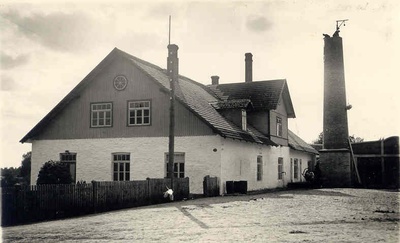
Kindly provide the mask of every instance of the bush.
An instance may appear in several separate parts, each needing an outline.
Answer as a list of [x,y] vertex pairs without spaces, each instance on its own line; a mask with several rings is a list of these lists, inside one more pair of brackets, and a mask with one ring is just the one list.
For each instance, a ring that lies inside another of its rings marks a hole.
[[72,179],[70,171],[68,166],[65,164],[58,161],[47,161],[42,167],[39,172],[37,182],[38,185],[43,184],[68,184],[72,183]]

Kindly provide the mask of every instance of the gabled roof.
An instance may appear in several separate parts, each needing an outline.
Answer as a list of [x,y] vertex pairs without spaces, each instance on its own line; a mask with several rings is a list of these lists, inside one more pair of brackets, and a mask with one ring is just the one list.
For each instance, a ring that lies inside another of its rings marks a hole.
[[231,101],[229,100],[244,99],[250,99],[252,103],[255,110],[275,110],[279,104],[279,100],[281,96],[286,107],[288,118],[294,118],[295,116],[294,109],[292,103],[286,80],[284,79],[277,79],[279,80],[258,81],[250,82],[234,83],[214,85],[209,85],[210,88],[214,93],[217,96],[222,100]]
[[[223,117],[211,104],[221,101],[208,87],[181,75],[179,75],[175,93],[178,101],[189,109],[218,134],[225,137],[263,144],[276,146],[276,144],[256,129],[248,125],[248,130],[244,131],[234,124]],[[94,80],[95,76],[117,56],[123,57],[141,70],[146,74],[165,91],[169,93],[169,79],[166,70],[133,56],[114,47],[114,50],[92,71],[54,108],[26,135],[21,140],[22,143],[37,136],[46,125],[70,102],[92,81]]]
[[116,47],[87,75],[87,76],[54,107],[45,117],[20,140],[21,144],[33,138],[39,134],[41,130],[49,124],[63,108],[67,106],[71,101],[77,97],[79,97],[80,93],[94,78],[97,75],[107,66],[113,61],[117,54],[118,50]]
[[304,152],[315,154],[319,154],[317,150],[315,149],[310,145],[304,141],[290,130],[288,130],[288,139],[289,147],[293,148],[292,149]]
[[[179,75],[178,83],[175,85],[176,89],[175,93],[178,100],[207,124],[217,133],[224,137],[225,137],[263,144],[276,146],[276,144],[256,129],[248,125],[247,131],[244,131],[240,128],[222,116],[211,104],[219,101],[218,97],[214,95],[208,87],[202,84],[196,82],[184,76]],[[128,58],[137,66],[151,77],[157,82],[169,91],[169,79],[166,70],[144,61],[128,54],[124,52],[124,55]]]

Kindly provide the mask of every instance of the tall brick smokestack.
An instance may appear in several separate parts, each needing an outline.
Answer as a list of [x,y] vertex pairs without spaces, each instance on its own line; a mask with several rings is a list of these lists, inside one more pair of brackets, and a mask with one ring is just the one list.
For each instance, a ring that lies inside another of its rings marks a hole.
[[253,74],[252,61],[253,63],[252,56],[254,56],[250,53],[245,53],[245,82],[252,82],[253,80]]
[[325,35],[324,40],[324,101],[323,124],[323,149],[337,149],[348,148],[348,124],[346,104],[346,99],[345,80],[344,69],[343,50],[342,39],[339,35],[337,30],[332,37]]
[[320,152],[320,166],[323,184],[327,187],[349,187],[354,185],[354,178],[352,169],[350,153],[348,141],[348,128],[345,84],[344,71],[343,50],[342,39],[339,35],[338,26],[336,31],[332,37],[328,35],[324,34],[324,99],[323,126],[323,148]]

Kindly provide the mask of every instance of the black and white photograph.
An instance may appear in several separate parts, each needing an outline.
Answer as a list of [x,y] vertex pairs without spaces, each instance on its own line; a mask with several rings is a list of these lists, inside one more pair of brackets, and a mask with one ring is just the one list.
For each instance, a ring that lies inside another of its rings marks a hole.
[[399,154],[400,118],[400,2],[393,0],[329,0],[187,1],[175,0],[165,1],[91,0],[41,1],[3,0],[0,4],[0,91],[1,242],[394,242],[400,242],[400,158]]

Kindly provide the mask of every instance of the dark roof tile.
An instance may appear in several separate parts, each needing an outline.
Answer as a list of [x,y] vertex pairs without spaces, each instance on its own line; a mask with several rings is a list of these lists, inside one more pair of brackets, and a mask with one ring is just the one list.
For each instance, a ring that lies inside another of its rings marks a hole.
[[214,92],[214,94],[224,101],[238,100],[243,99],[250,99],[252,103],[255,110],[275,110],[277,107],[282,93],[283,97],[288,113],[288,117],[295,117],[293,106],[290,97],[288,90],[287,84],[285,79],[276,79],[278,80],[258,81],[250,82],[234,83],[214,85],[209,85],[210,89]]
[[248,99],[235,99],[237,100],[233,100],[219,101],[215,103],[211,103],[211,104],[214,108],[218,110],[223,109],[232,109],[243,108],[245,109],[249,107],[250,105],[252,108],[252,104],[250,100]]
[[288,130],[288,137],[289,147],[290,147],[295,150],[306,152],[314,154],[318,154],[318,151],[295,134],[292,131]]
[[[217,133],[224,137],[242,140],[268,145],[277,146],[274,142],[254,128],[248,125],[248,130],[244,131],[221,115],[211,104],[218,104],[222,106],[244,106],[252,104],[257,107],[266,108],[276,107],[279,97],[286,82],[282,80],[255,82],[251,84],[218,85],[218,90],[213,87],[208,87],[181,75],[180,74],[176,87],[176,99],[184,105],[213,129]],[[169,79],[165,70],[157,66],[126,53],[115,48],[97,67],[93,70],[54,108],[27,134],[22,138],[20,142],[25,142],[35,137],[58,113],[93,80],[93,77],[98,73],[117,56],[121,56],[126,58],[150,77],[166,91],[169,92]],[[223,91],[229,93],[228,98],[222,95]],[[271,100],[272,104],[267,103]]]

